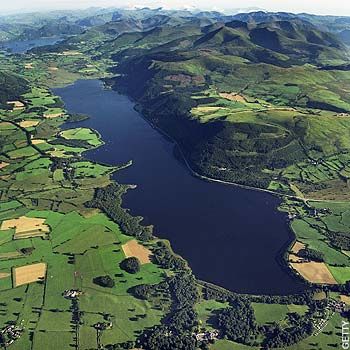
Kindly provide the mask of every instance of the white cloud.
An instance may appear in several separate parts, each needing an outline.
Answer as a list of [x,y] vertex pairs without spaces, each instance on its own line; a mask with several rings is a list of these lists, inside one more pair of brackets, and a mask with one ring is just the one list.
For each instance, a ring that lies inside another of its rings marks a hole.
[[[350,15],[350,1],[344,0],[335,0],[331,1],[327,0],[215,0],[215,2],[204,0],[191,0],[190,7],[202,8],[206,10],[215,9],[227,9],[254,7],[262,8],[273,11],[304,12],[324,14],[343,15]],[[29,10],[38,10],[55,9],[59,8],[63,9],[78,8],[93,6],[106,7],[106,6],[123,7],[147,6],[152,7],[157,7],[162,6],[166,8],[187,8],[189,4],[187,0],[94,0],[13,0],[9,1],[5,0],[0,0],[0,10],[4,12],[22,9]]]

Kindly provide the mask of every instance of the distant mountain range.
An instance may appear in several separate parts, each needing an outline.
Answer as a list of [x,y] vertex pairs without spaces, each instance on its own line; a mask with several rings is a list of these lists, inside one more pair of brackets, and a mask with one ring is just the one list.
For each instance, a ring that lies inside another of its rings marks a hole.
[[349,43],[350,17],[332,16],[323,16],[308,14],[297,14],[282,12],[273,13],[260,10],[256,11],[247,10],[243,13],[235,13],[241,9],[233,9],[230,15],[216,11],[180,10],[155,9],[145,8],[135,10],[125,9],[106,9],[92,8],[87,10],[75,11],[55,11],[47,13],[35,13],[19,14],[0,17],[0,40],[7,40],[19,38],[23,40],[44,37],[81,34],[88,29],[107,24],[111,27],[120,28],[112,30],[113,35],[122,33],[126,31],[142,31],[162,25],[180,25],[196,19],[203,26],[218,22],[224,23],[236,20],[246,22],[250,25],[264,23],[264,22],[298,20],[306,21],[314,25],[320,30],[334,33],[347,44]]

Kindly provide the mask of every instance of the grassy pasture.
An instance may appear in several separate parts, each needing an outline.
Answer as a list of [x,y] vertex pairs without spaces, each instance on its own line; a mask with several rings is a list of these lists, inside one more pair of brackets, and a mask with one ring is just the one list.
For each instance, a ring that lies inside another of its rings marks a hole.
[[60,158],[69,158],[80,154],[86,150],[85,148],[79,147],[73,147],[64,145],[56,144],[52,147],[53,149],[51,150],[51,147],[47,152],[50,156]]
[[[47,273],[45,283],[45,296],[40,305],[46,310],[37,315],[36,320],[26,309],[25,305],[18,303],[18,309],[25,321],[37,328],[33,342],[33,347],[38,349],[49,341],[45,335],[62,334],[62,339],[56,338],[52,341],[64,347],[68,338],[64,334],[71,334],[71,313],[69,312],[70,302],[62,297],[62,291],[71,288],[81,288],[84,293],[80,300],[81,310],[86,312],[86,321],[82,327],[80,336],[83,343],[92,344],[96,334],[92,328],[93,323],[97,320],[102,321],[100,313],[105,312],[111,314],[115,325],[112,330],[103,332],[102,340],[105,344],[125,341],[135,339],[140,330],[160,323],[164,311],[153,309],[150,303],[136,299],[128,294],[128,289],[138,284],[157,284],[163,279],[163,271],[151,263],[143,264],[140,272],[132,276],[126,276],[118,265],[125,257],[120,245],[129,241],[130,237],[123,235],[118,226],[103,214],[96,214],[87,218],[73,212],[66,215],[49,211],[29,211],[27,217],[42,218],[50,228],[51,241],[39,239],[21,240],[22,244],[18,245],[0,244],[0,254],[8,250],[16,252],[23,247],[27,247],[31,244],[34,249],[31,255],[17,259],[9,258],[4,263],[4,269],[16,266],[14,271],[19,270],[24,263],[28,269],[39,260],[44,259],[47,264]],[[109,274],[115,278],[116,286],[108,291],[92,282],[93,278],[105,274]],[[21,300],[26,300],[26,290],[21,287],[11,289],[11,278],[8,282],[0,278],[0,293],[11,293],[15,290],[19,292]],[[43,288],[43,284],[34,283],[29,285],[31,289],[36,287]],[[71,254],[75,255],[74,263],[69,263]],[[25,338],[19,343],[24,346]],[[60,310],[55,313],[49,310]]]
[[44,332],[36,332],[33,341],[33,350],[39,350],[47,348],[58,349],[68,349],[73,342],[73,335],[71,331],[67,332],[62,331],[58,332],[54,331],[46,331]]
[[218,310],[228,307],[230,305],[227,303],[223,303],[213,300],[203,300],[201,301],[195,305],[195,309],[198,314],[198,317],[200,321],[200,325],[205,328],[211,329],[215,323],[215,312]]
[[324,257],[326,263],[336,265],[349,264],[349,258],[339,250],[336,249],[330,246],[324,232],[322,232],[322,226],[318,229],[312,226],[305,220],[297,219],[292,221],[291,227],[296,236],[298,240],[305,244],[308,247],[314,249],[323,253]]
[[[85,297],[81,301],[81,309],[90,313],[105,312],[113,315],[113,318],[115,326],[110,330],[104,331],[102,334],[102,343],[106,344],[122,342],[129,340],[134,340],[141,330],[154,325],[159,324],[162,316],[162,311],[153,309],[147,301],[138,300],[128,295],[121,295],[117,296],[95,291],[93,292],[88,290]],[[89,332],[92,337],[96,336],[95,333]],[[88,324],[87,327],[92,326]]]
[[273,304],[268,304],[252,303],[252,307],[253,307],[256,319],[259,324],[266,324],[274,322],[279,322],[283,320],[286,316],[289,311],[288,307],[287,305]]
[[242,344],[236,343],[228,340],[220,339],[221,340],[217,340],[214,344],[210,346],[210,350],[256,350],[260,348],[258,347],[249,346]]
[[350,280],[350,267],[346,266],[347,267],[328,266],[328,268],[335,279],[339,284],[343,284],[346,282]]
[[65,130],[60,133],[61,136],[67,139],[82,140],[88,142],[91,146],[96,147],[102,145],[102,140],[101,142],[100,137],[97,132],[87,128],[74,128],[76,129],[71,129]]
[[23,158],[33,156],[37,154],[37,152],[33,147],[29,146],[21,148],[8,152],[7,154],[9,158],[14,159]]
[[94,177],[99,177],[109,173],[114,169],[111,167],[95,163],[84,161],[80,161],[82,162],[78,162],[72,163],[72,166],[75,170],[75,176],[79,178]]
[[272,304],[252,303],[252,304],[257,322],[262,325],[276,322],[282,324],[287,316],[288,313],[294,312],[300,314],[298,315],[303,315],[307,312],[308,308],[306,305],[284,304]]

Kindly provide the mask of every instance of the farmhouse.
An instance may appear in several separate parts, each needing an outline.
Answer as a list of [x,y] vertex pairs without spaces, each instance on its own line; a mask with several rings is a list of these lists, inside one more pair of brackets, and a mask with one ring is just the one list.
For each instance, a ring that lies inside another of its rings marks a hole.
[[69,289],[71,290],[65,290],[63,293],[64,298],[69,299],[77,299],[82,293],[82,291],[74,289]]
[[2,340],[2,345],[6,347],[11,345],[15,340],[19,339],[23,332],[23,328],[19,327],[15,325],[8,325],[1,330],[0,333]]
[[219,335],[219,331],[217,330],[211,330],[213,331],[208,331],[200,333],[194,333],[194,337],[195,337],[197,341],[210,341],[218,339]]
[[94,327],[94,328],[98,330],[103,330],[112,329],[113,325],[113,323],[111,322],[98,322],[92,326]]
[[346,303],[343,301],[341,301],[333,299],[329,299],[327,307],[328,307],[334,311],[340,313],[342,313],[346,311],[347,307]]

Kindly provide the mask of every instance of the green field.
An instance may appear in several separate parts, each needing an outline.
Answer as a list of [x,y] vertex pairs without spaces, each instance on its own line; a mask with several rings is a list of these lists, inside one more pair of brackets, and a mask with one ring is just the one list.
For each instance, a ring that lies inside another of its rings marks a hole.
[[219,340],[214,343],[214,344],[210,346],[210,350],[255,350],[260,349],[257,347],[247,346],[243,344],[239,344],[228,340]]
[[[15,124],[0,123],[2,135],[6,136],[6,144],[1,144],[2,150],[0,161],[7,164],[0,171],[5,180],[0,180],[0,225],[7,220],[21,217],[43,219],[50,232],[44,237],[34,236],[18,240],[13,239],[16,229],[0,230],[0,258],[1,262],[0,297],[4,301],[0,307],[0,329],[9,322],[20,324],[26,329],[21,338],[12,345],[13,349],[29,348],[37,350],[49,347],[56,349],[69,348],[74,341],[71,302],[61,294],[68,289],[79,289],[82,293],[79,299],[79,309],[82,315],[82,322],[78,335],[81,349],[89,349],[98,341],[94,324],[104,321],[107,314],[113,325],[113,329],[104,331],[100,340],[100,344],[120,343],[134,340],[145,329],[159,324],[164,316],[164,306],[159,308],[157,299],[149,301],[137,299],[129,292],[130,288],[140,284],[157,285],[167,277],[167,271],[152,263],[142,265],[138,274],[128,274],[118,266],[125,257],[121,245],[133,238],[122,233],[118,225],[101,212],[86,207],[85,203],[93,198],[95,187],[110,184],[109,176],[116,168],[84,160],[80,155],[84,150],[102,145],[99,135],[90,129],[80,128],[66,130],[58,134],[58,129],[66,117],[46,118],[37,126],[24,131],[18,127],[18,121],[32,118],[32,112],[26,110],[16,113],[15,120],[12,112],[4,112],[1,118]],[[14,289],[11,274],[16,267],[34,264],[42,261],[47,264],[45,281],[29,283]],[[22,96],[28,106],[41,109],[41,114],[60,113],[60,108],[50,107],[58,101],[47,89],[32,87],[31,91]],[[104,288],[93,282],[93,278],[109,274],[115,282],[114,288]],[[66,145],[61,139],[83,142],[81,147]],[[28,145],[27,141],[29,136],[31,140],[42,140]],[[35,228],[28,227],[30,233]]]
[[213,300],[204,300],[197,304],[196,303],[195,309],[198,314],[198,317],[200,321],[200,325],[205,328],[208,329],[212,329],[215,324],[215,313],[219,310],[228,307],[229,303],[223,303]]
[[267,324],[275,322],[279,323],[283,323],[283,322],[289,312],[290,313],[295,312],[301,315],[305,314],[308,308],[304,305],[293,305],[269,304],[251,303],[254,310],[256,321],[260,324]]
[[96,147],[101,145],[102,143],[97,132],[90,129],[84,128],[77,128],[75,129],[71,129],[65,130],[60,133],[61,136],[66,139],[81,140],[88,142],[90,145]]

